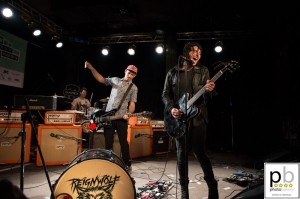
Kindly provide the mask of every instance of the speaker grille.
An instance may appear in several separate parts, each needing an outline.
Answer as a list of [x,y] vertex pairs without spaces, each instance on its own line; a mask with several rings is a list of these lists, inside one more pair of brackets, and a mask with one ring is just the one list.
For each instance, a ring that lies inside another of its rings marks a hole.
[[[70,163],[76,156],[82,152],[82,144],[80,139],[82,138],[82,128],[80,125],[68,126],[44,125],[38,126],[38,140],[42,153],[44,160],[46,165],[61,165]],[[37,152],[37,167],[42,165],[41,157],[38,150]]]

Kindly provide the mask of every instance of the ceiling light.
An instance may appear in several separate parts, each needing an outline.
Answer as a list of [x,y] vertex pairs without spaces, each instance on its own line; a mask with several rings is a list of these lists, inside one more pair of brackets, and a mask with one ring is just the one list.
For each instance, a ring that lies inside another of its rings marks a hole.
[[59,48],[61,48],[63,45],[64,44],[60,41],[56,43],[56,47]]
[[110,47],[106,46],[104,48],[103,46],[102,52],[101,50],[102,55],[107,56],[109,53],[109,48]]
[[221,41],[217,41],[215,45],[215,49],[214,47],[215,52],[219,53],[222,52],[223,48],[223,43]]
[[41,30],[40,29],[36,29],[33,31],[33,35],[36,36],[40,36],[41,34]]
[[132,56],[133,55],[135,55],[135,51],[136,47],[135,45],[130,45],[130,47],[128,49],[127,53]]
[[155,51],[159,54],[163,53],[164,49],[164,45],[162,44],[158,44],[156,48],[155,47]]
[[7,18],[8,18],[12,17],[13,13],[11,9],[9,8],[5,8],[3,9],[2,10],[2,15]]

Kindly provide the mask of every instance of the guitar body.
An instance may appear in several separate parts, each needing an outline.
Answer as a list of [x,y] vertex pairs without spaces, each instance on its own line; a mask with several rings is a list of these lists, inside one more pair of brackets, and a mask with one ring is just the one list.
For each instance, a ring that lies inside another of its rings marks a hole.
[[186,108],[187,106],[187,99],[189,98],[189,94],[187,93],[188,94],[184,95],[179,99],[178,104],[180,110],[184,112],[184,114],[181,119],[176,119],[172,116],[170,112],[166,113],[165,112],[164,121],[165,125],[167,128],[166,127],[167,132],[171,137],[178,138],[184,135],[186,131],[186,124],[187,124],[189,120],[193,118],[199,114],[199,110],[197,107],[193,106]]
[[164,121],[164,122],[167,132],[171,137],[178,138],[184,135],[186,131],[186,120],[183,118],[179,119],[175,119],[171,114],[170,112],[166,113],[165,112]]

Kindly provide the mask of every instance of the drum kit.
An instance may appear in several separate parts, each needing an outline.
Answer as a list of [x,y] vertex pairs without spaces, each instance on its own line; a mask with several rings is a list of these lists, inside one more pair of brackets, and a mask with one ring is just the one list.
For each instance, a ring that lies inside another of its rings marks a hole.
[[[91,118],[93,114],[100,110],[104,110],[105,110],[107,102],[108,102],[109,98],[108,97],[106,98],[100,99],[99,102],[102,103],[102,108],[100,109],[98,106],[90,107],[87,109],[86,113],[78,111],[77,111],[76,115],[78,115],[78,119],[76,116],[76,123],[80,124],[82,127],[84,133],[89,133],[93,130],[95,129],[93,122],[91,122]],[[96,102],[95,104],[97,104]]]
[[54,186],[54,196],[56,199],[73,198],[117,198],[136,199],[136,193],[134,181],[130,176],[125,164],[120,157],[119,157],[110,150],[100,149],[91,149],[83,152],[72,161],[56,182]]

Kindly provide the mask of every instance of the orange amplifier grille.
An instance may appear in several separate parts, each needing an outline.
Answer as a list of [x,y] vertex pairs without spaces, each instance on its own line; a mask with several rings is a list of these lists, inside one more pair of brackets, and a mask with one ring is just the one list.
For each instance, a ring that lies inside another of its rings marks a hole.
[[76,121],[76,114],[71,112],[57,111],[47,111],[45,114],[45,119],[44,123],[46,124],[55,125],[55,124],[60,125],[74,125]]
[[0,123],[22,123],[22,114],[26,112],[25,110],[14,110],[10,111],[6,110],[0,110]]

